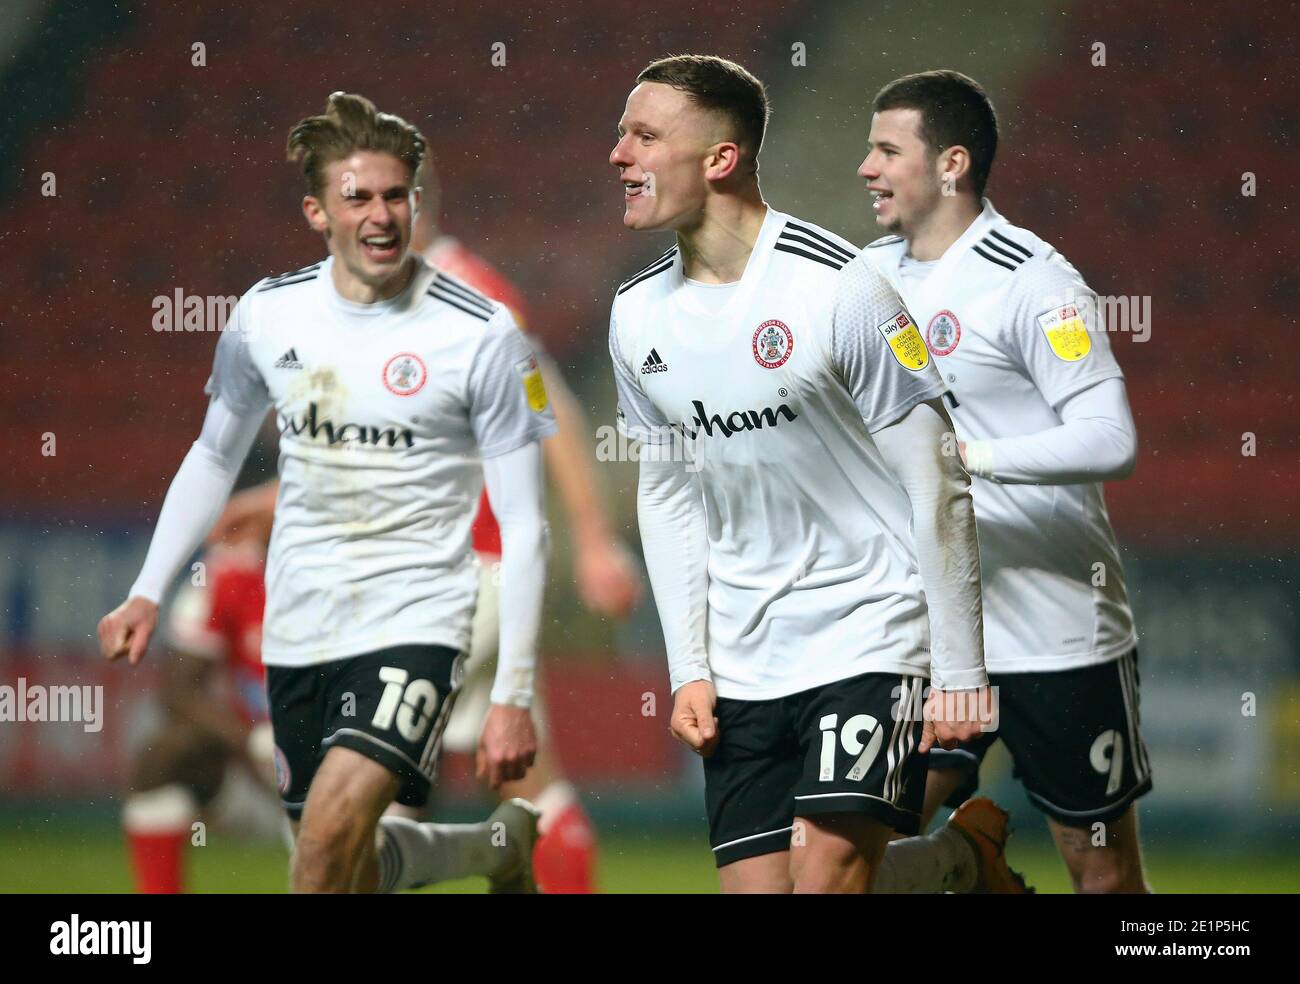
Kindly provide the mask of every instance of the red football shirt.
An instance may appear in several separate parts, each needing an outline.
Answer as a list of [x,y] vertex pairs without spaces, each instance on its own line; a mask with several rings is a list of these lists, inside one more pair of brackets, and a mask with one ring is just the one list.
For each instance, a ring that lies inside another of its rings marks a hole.
[[260,658],[263,614],[265,604],[264,555],[254,547],[213,547],[204,557],[204,585],[186,584],[173,601],[168,626],[171,645],[179,649],[221,661],[227,672],[234,709],[250,724],[269,719],[264,668]]

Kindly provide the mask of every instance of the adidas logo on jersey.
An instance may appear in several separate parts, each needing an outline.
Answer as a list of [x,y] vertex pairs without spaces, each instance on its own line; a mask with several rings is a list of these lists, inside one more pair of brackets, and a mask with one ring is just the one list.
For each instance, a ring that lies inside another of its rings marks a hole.
[[304,369],[303,364],[299,361],[294,348],[291,348],[274,363],[273,368],[278,369]]
[[668,367],[658,354],[656,350],[652,348],[651,352],[642,365],[640,371],[641,374],[664,372],[668,371]]

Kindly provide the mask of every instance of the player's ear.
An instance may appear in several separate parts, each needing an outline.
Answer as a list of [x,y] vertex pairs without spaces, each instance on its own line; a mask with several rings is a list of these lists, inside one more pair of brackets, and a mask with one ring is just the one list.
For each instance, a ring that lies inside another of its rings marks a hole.
[[314,231],[324,234],[328,231],[328,223],[323,203],[316,196],[308,195],[303,198],[302,206],[303,212],[310,226]]
[[969,174],[971,162],[969,151],[964,146],[956,145],[946,149],[938,155],[939,178],[942,188],[955,190],[963,178]]
[[725,179],[739,173],[741,158],[740,150],[737,144],[733,142],[724,142],[710,146],[705,159],[705,178],[712,181]]

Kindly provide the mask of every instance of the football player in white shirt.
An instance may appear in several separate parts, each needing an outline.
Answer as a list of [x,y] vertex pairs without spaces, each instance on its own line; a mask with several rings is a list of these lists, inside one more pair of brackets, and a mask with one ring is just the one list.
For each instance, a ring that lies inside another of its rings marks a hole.
[[427,798],[443,731],[460,683],[479,578],[470,545],[470,525],[485,481],[502,530],[502,612],[497,678],[479,747],[479,769],[494,787],[524,775],[537,745],[529,712],[547,544],[542,498],[540,441],[555,428],[531,351],[506,308],[431,267],[409,247],[425,140],[415,128],[358,96],[335,92],[324,115],[303,120],[289,133],[289,158],[302,166],[309,190],[302,206],[310,227],[325,236],[329,258],[293,273],[262,280],[244,295],[218,343],[204,428],[169,489],[142,572],[122,605],[101,620],[98,633],[105,656],[139,662],[156,624],[158,599],[218,516],[259,426],[272,406],[281,425],[280,489],[267,565],[263,646],[280,792],[297,834],[291,878],[294,891],[384,891],[470,874],[488,875],[497,891],[530,891],[537,814],[521,800],[502,806],[491,820],[505,822],[505,844],[491,824],[445,826],[380,815],[393,800],[416,806]]
[[957,458],[940,453],[950,426],[940,400],[945,388],[894,289],[839,236],[769,208],[760,195],[756,163],[769,109],[762,84],[739,65],[711,56],[677,56],[648,65],[628,98],[610,161],[622,175],[627,228],[676,233],[676,246],[617,290],[611,319],[610,340],[623,434],[642,443],[638,506],[644,552],[665,638],[674,695],[672,731],[704,759],[711,842],[725,892],[861,892],[870,888],[892,832],[917,832],[928,746],[973,737],[981,728],[974,714],[944,714],[922,725],[919,707],[926,677],[934,677],[933,707],[945,691],[984,692],[978,559],[968,477]]
[[1106,513],[1101,482],[1128,477],[1135,464],[1136,434],[1120,370],[1098,315],[1095,294],[1054,246],[1003,218],[983,195],[997,145],[997,122],[991,102],[976,82],[954,71],[934,71],[900,78],[882,89],[875,99],[869,153],[861,167],[879,224],[891,234],[862,251],[899,289],[950,389],[949,406],[972,481],[982,566],[986,658],[991,680],[999,689],[1000,727],[959,750],[932,754],[925,818],[976,773],[989,744],[1002,737],[1030,798],[1044,813],[1077,892],[1146,892],[1134,801],[1151,788],[1150,765],[1139,727],[1136,636],[1116,542]]

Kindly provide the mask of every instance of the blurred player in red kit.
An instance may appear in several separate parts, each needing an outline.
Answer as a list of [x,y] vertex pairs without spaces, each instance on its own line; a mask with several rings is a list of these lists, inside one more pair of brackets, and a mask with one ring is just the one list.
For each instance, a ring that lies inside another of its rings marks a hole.
[[[593,468],[594,453],[586,436],[591,431],[585,412],[555,365],[530,335],[560,432],[542,442],[548,475],[561,494],[574,550],[574,583],[582,603],[592,612],[607,617],[624,618],[638,603],[643,587],[630,554],[613,534],[609,513]],[[532,801],[542,812],[534,863],[539,889],[550,894],[583,894],[595,891],[596,833],[549,741],[542,740],[535,762],[524,779],[503,784],[499,792],[502,802],[516,796]],[[454,753],[473,754],[488,706],[496,661],[501,542],[499,529],[485,490],[473,528],[473,546],[481,565],[480,586],[464,683],[443,737],[443,747]],[[508,307],[525,333],[531,321],[522,293],[487,261],[438,229],[439,189],[434,167],[426,164],[421,203],[413,228],[412,247],[434,266]],[[274,508],[276,483],[272,482],[235,495],[216,528],[217,532],[268,522]],[[539,694],[534,707],[540,736],[546,733],[545,709]],[[391,809],[402,814],[411,810],[396,803]]]
[[182,586],[174,598],[167,623],[168,658],[162,666],[159,698],[165,717],[163,726],[135,756],[131,770],[131,792],[124,806],[123,821],[136,889],[141,893],[170,894],[184,891],[184,847],[192,835],[194,820],[221,812],[220,801],[243,795],[242,803],[229,805],[243,814],[250,812],[249,791],[266,801],[269,815],[278,820],[273,749],[260,647],[265,594],[264,563],[270,524],[245,523],[229,543],[212,545],[193,579]]

